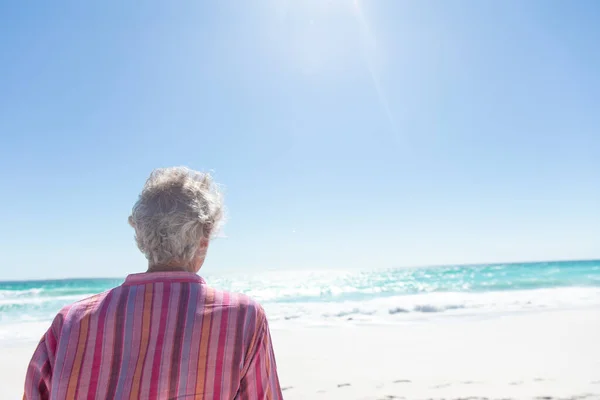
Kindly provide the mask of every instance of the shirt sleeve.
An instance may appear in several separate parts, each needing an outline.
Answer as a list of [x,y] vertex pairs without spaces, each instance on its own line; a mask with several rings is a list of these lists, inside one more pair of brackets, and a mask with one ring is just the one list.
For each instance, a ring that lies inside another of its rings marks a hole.
[[268,323],[263,313],[254,345],[249,355],[248,363],[240,383],[240,389],[235,400],[282,400],[283,398],[278,376],[276,363]]
[[28,366],[26,374],[23,400],[42,400],[49,399],[51,391],[51,387],[52,373],[55,359],[56,349],[56,337],[54,333],[54,322],[50,329],[44,334],[37,347]]

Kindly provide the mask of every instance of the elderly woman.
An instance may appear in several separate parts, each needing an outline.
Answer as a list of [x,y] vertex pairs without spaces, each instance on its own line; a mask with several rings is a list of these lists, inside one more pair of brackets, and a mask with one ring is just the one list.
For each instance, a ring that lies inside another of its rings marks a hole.
[[211,237],[215,234],[223,215],[221,194],[209,175],[182,168],[167,168],[154,171],[147,181],[129,219],[134,230],[138,247],[148,260],[148,270],[143,273],[129,275],[121,286],[65,307],[60,311],[39,344],[28,367],[24,399],[282,399],[267,320],[261,306],[245,296],[212,289],[197,274],[204,262]]

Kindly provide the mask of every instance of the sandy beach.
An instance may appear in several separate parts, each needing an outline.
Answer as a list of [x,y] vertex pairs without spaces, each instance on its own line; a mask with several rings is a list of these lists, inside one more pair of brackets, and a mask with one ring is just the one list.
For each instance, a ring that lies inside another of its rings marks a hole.
[[[534,399],[600,399],[600,309],[532,313],[473,320],[466,318],[439,318],[385,326],[361,325],[338,327],[302,327],[274,328],[272,334],[277,355],[280,378],[286,399]],[[20,399],[24,371],[35,343],[22,343],[8,349],[3,343],[0,376],[0,399]]]
[[422,322],[390,327],[356,327],[352,329],[309,329],[290,332],[278,332],[274,339],[278,350],[281,379],[287,399],[402,399],[484,399],[567,399],[600,398],[600,310],[580,310],[499,317],[486,320],[471,321],[451,320],[431,322]]

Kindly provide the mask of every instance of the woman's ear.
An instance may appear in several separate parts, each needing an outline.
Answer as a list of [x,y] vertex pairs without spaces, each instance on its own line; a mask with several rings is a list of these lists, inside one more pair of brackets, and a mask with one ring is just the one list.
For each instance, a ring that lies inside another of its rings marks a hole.
[[200,247],[201,249],[205,249],[208,248],[209,243],[209,239],[207,238],[202,238],[200,242]]
[[129,215],[128,220],[129,225],[135,229],[135,224],[133,220],[133,218],[134,217],[130,216]]

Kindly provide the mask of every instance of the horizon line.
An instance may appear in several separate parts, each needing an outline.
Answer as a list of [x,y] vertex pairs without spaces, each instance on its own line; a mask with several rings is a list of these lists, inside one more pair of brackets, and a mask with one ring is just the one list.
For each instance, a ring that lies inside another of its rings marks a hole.
[[[528,264],[553,263],[584,262],[600,261],[600,258],[587,258],[585,259],[574,259],[552,260],[522,261],[498,262],[464,263],[435,264],[433,265],[420,265],[372,268],[384,270],[406,268],[425,268],[460,267],[491,266],[505,265]],[[111,276],[101,277],[102,276],[88,277],[83,276],[77,277],[49,278],[40,278],[9,280],[4,280],[0,279],[0,284],[4,284],[30,282],[53,282],[81,280],[124,280],[128,274],[120,277]],[[242,269],[227,269],[226,272],[242,272]],[[280,269],[283,271],[297,271],[300,269],[296,268],[294,269]],[[270,268],[266,271],[273,271],[279,268]],[[342,269],[333,267],[333,270]],[[360,269],[358,268],[349,268],[352,269]]]

